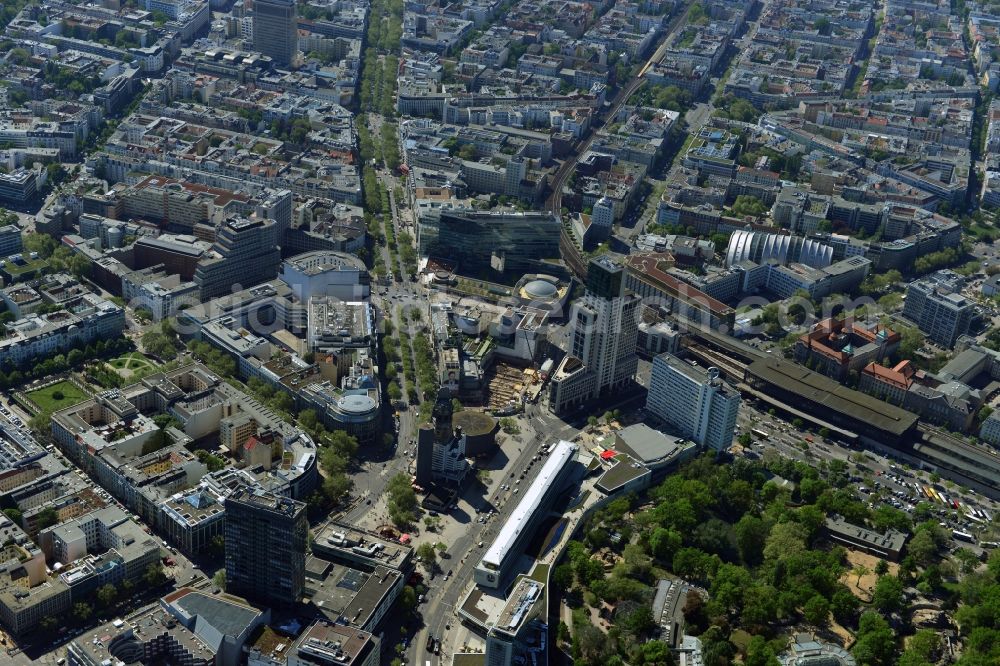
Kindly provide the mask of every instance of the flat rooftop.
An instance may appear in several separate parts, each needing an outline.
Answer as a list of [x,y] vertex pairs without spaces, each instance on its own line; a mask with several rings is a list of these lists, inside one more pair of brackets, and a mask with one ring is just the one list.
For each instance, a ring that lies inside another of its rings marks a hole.
[[398,568],[403,566],[413,549],[409,546],[351,526],[331,522],[314,534],[314,548],[319,552],[325,551],[342,554],[351,559],[361,558],[370,559],[382,564]]
[[914,451],[921,456],[974,478],[993,484],[1000,483],[1000,458],[989,453],[985,447],[977,446],[936,433],[925,433],[925,439],[914,444]]
[[826,527],[832,533],[847,539],[872,546],[888,550],[901,551],[907,539],[907,534],[893,530],[888,530],[882,533],[850,523],[838,517],[828,517],[826,521]]
[[615,446],[642,462],[653,462],[675,454],[685,447],[686,441],[682,438],[667,434],[653,428],[643,423],[637,423],[622,429],[615,434]]
[[94,663],[101,664],[115,663],[114,658],[109,649],[114,641],[131,631],[137,640],[143,643],[155,640],[165,633],[190,652],[210,660],[214,658],[215,650],[196,635],[177,622],[175,618],[161,607],[156,605],[127,620],[116,619],[85,632],[71,642],[72,649],[84,655]]
[[260,489],[241,488],[232,493],[226,501],[236,503],[236,502],[257,507],[290,517],[294,516],[305,509],[305,504],[286,497]]
[[197,616],[208,623],[221,634],[238,638],[254,623],[261,614],[260,610],[244,604],[242,600],[227,595],[215,594],[208,594],[190,587],[185,587],[163,598],[164,602],[189,616]]
[[46,450],[27,432],[14,426],[3,419],[0,423],[0,470],[8,470],[40,459],[46,456]]
[[491,617],[495,617],[501,612],[505,605],[504,599],[499,596],[499,591],[487,591],[477,586],[472,588],[461,604],[461,611],[470,617],[485,630]]
[[482,558],[482,562],[491,564],[495,568],[499,568],[510,548],[514,546],[523,531],[527,528],[546,495],[559,475],[575,454],[578,447],[570,442],[561,439],[556,445],[534,481],[526,490],[521,500],[498,533],[495,539]]
[[825,376],[794,363],[775,358],[764,358],[755,361],[747,367],[747,373],[821,406],[867,424],[899,437],[916,426],[917,415],[865,394],[845,387]]
[[401,571],[378,565],[371,573],[339,564],[331,563],[316,557],[308,557],[307,562],[307,573],[305,595],[313,605],[332,621],[343,622],[359,627],[367,627],[372,617],[402,576]]
[[308,324],[310,328],[310,338],[321,342],[328,338],[341,338],[361,340],[372,334],[369,326],[372,316],[369,303],[360,302],[346,302],[338,299],[325,297],[314,297],[309,300],[308,309]]
[[376,646],[371,634],[358,629],[337,624],[323,623],[314,623],[299,638],[293,647],[303,661],[333,662],[347,665],[365,662],[366,657]]
[[606,494],[610,494],[635,479],[651,473],[650,469],[644,465],[639,464],[626,455],[618,455],[613,465],[602,474],[597,483],[596,487]]
[[509,596],[507,602],[501,610],[495,624],[495,628],[510,634],[516,634],[523,622],[530,616],[532,608],[543,596],[544,584],[526,577],[523,577],[516,583]]

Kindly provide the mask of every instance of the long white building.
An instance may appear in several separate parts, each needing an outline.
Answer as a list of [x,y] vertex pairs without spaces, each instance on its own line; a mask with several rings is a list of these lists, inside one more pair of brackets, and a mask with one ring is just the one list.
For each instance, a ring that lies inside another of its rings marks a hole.
[[561,496],[568,478],[572,474],[578,446],[561,439],[554,447],[547,460],[530,486],[526,488],[520,502],[505,523],[475,569],[473,577],[479,586],[497,589],[504,582],[526,543],[531,537],[540,520],[544,518],[555,500]]

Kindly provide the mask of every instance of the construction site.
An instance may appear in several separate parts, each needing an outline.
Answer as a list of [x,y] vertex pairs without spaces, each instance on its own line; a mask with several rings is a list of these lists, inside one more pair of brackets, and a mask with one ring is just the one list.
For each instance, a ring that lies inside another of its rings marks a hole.
[[512,415],[521,412],[524,402],[534,402],[538,397],[543,385],[540,373],[532,368],[523,368],[501,361],[495,361],[484,376],[485,390],[484,401],[489,411],[498,416]]

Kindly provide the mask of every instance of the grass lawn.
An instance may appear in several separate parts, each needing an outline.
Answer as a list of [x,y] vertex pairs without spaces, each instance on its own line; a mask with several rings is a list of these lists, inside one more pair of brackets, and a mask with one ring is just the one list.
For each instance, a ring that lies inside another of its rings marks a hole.
[[61,381],[40,389],[29,392],[26,395],[45,412],[53,412],[81,402],[87,398],[88,394],[74,384],[68,381]]
[[549,571],[549,564],[537,563],[528,578],[540,582],[544,584]]
[[144,367],[155,367],[155,364],[139,352],[130,352],[114,359],[108,362],[112,367],[118,370],[129,369],[138,369]]
[[[12,277],[13,281],[17,281],[30,275],[33,275],[39,272],[48,265],[48,261],[44,259],[29,259],[25,261],[17,262],[7,262],[3,271]],[[24,256],[29,256],[25,252]]]

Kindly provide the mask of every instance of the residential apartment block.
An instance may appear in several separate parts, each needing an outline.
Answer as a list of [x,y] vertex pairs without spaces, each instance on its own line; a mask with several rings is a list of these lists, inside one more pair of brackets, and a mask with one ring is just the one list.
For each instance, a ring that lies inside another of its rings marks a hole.
[[952,271],[943,270],[911,283],[908,287],[903,312],[904,316],[915,323],[930,339],[947,348],[953,347],[958,338],[968,332],[975,315],[974,304],[960,293],[966,280]]

